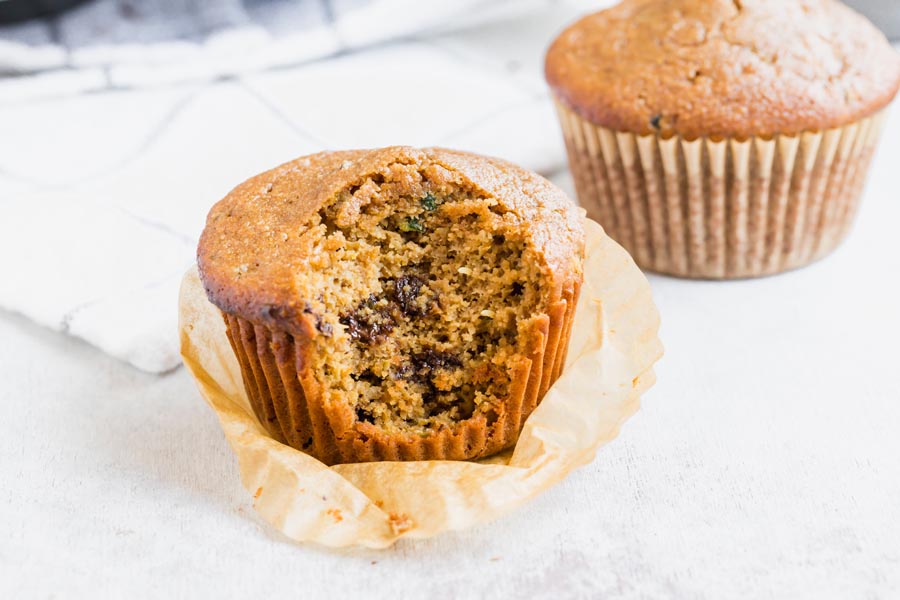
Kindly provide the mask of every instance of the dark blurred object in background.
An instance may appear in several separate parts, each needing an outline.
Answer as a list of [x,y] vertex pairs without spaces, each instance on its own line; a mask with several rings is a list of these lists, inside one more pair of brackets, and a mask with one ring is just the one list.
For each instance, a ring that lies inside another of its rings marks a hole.
[[[22,21],[38,17],[49,16],[85,2],[87,0],[0,0],[0,24]],[[842,0],[856,10],[864,14],[893,41],[900,41],[900,0]]]
[[887,37],[893,41],[900,41],[900,1],[896,0],[844,0],[846,4],[865,15],[877,26],[885,33]]
[[86,0],[0,0],[0,23],[9,23],[27,20],[32,18],[52,15],[79,4],[83,3]]

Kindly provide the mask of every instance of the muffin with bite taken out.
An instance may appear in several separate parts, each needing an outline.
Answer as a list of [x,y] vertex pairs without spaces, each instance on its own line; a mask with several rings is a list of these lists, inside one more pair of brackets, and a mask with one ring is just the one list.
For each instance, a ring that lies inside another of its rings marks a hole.
[[380,149],[321,153],[298,159],[245,181],[211,209],[198,249],[198,268],[209,299],[221,310],[254,412],[273,437],[329,464],[381,460],[473,459],[494,454],[514,444],[524,422],[561,372],[582,276],[584,237],[581,211],[545,179],[503,161],[450,150],[396,147]]

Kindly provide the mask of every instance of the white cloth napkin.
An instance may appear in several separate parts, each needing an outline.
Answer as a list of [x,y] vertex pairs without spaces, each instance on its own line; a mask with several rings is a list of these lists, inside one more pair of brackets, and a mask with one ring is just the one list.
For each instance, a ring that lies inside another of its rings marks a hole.
[[541,76],[543,52],[555,33],[576,15],[597,7],[540,0],[425,2],[416,0],[246,1],[155,0],[146,2],[97,0],[50,22],[0,28],[0,97],[0,254],[7,264],[0,282],[0,308],[20,313],[45,326],[74,335],[146,371],[163,372],[179,365],[176,332],[177,283],[194,261],[195,245],[210,206],[244,178],[297,156],[328,148],[374,147],[393,144],[442,145],[497,155],[547,174],[565,164],[560,134]]

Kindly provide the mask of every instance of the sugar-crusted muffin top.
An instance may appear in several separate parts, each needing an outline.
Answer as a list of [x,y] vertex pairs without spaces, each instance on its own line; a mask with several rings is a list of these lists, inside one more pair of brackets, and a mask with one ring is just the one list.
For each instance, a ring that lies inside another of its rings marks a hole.
[[539,176],[504,161],[463,152],[434,148],[389,147],[384,149],[325,152],[293,160],[243,182],[211,209],[198,248],[198,265],[209,299],[224,311],[269,326],[279,327],[297,334],[307,301],[301,288],[304,269],[309,269],[307,236],[301,235],[316,213],[343,192],[391,170],[392,165],[416,165],[438,184],[460,185],[493,200],[517,221],[554,276],[554,294],[580,280],[584,238],[581,211],[557,188]]
[[593,123],[613,130],[642,134],[680,135],[690,139],[707,136],[744,138],[820,130],[846,125],[876,112],[891,102],[900,86],[900,59],[882,34],[867,19],[835,0],[626,0],[615,7],[585,17],[568,27],[553,43],[546,56],[546,78],[559,101]]

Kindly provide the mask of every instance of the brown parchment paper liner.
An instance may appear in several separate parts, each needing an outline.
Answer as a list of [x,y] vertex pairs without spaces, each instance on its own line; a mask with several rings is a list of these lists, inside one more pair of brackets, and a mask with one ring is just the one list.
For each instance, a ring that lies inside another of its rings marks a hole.
[[442,429],[425,437],[385,435],[373,425],[361,435],[355,427],[355,416],[343,407],[328,406],[314,396],[318,386],[309,380],[313,375],[309,369],[299,370],[297,366],[308,362],[304,348],[287,332],[257,324],[243,318],[223,313],[226,323],[226,334],[240,364],[250,405],[259,420],[276,440],[302,450],[328,465],[374,461],[417,460],[465,460],[474,456],[490,456],[513,446],[524,423],[542,396],[562,371],[574,316],[575,301],[580,283],[562,290],[561,298],[550,306],[544,319],[538,323],[528,352],[529,365],[513,374],[513,383],[496,420],[490,424],[482,414],[461,422],[452,429]]
[[485,522],[503,515],[564,478],[572,470],[592,460],[598,447],[616,437],[621,424],[638,409],[640,395],[655,382],[652,366],[663,352],[658,336],[659,316],[652,300],[649,284],[628,254],[595,223],[588,221],[585,272],[566,364],[562,374],[526,422],[514,450],[476,462],[430,461],[356,463],[329,466],[272,438],[255,417],[244,390],[239,366],[226,335],[222,314],[207,299],[195,268],[185,274],[180,295],[180,329],[182,357],[207,402],[217,413],[226,436],[238,458],[243,485],[254,497],[254,506],[263,518],[290,538],[334,547],[355,546],[386,548],[400,538],[423,538]]
[[628,249],[642,268],[679,276],[720,279],[761,276],[803,266],[830,253],[845,237],[852,223],[887,109],[844,127],[794,136],[756,137],[745,140],[700,138],[693,140],[618,132],[592,124],[556,101],[579,201],[591,217],[602,223],[611,237]]

